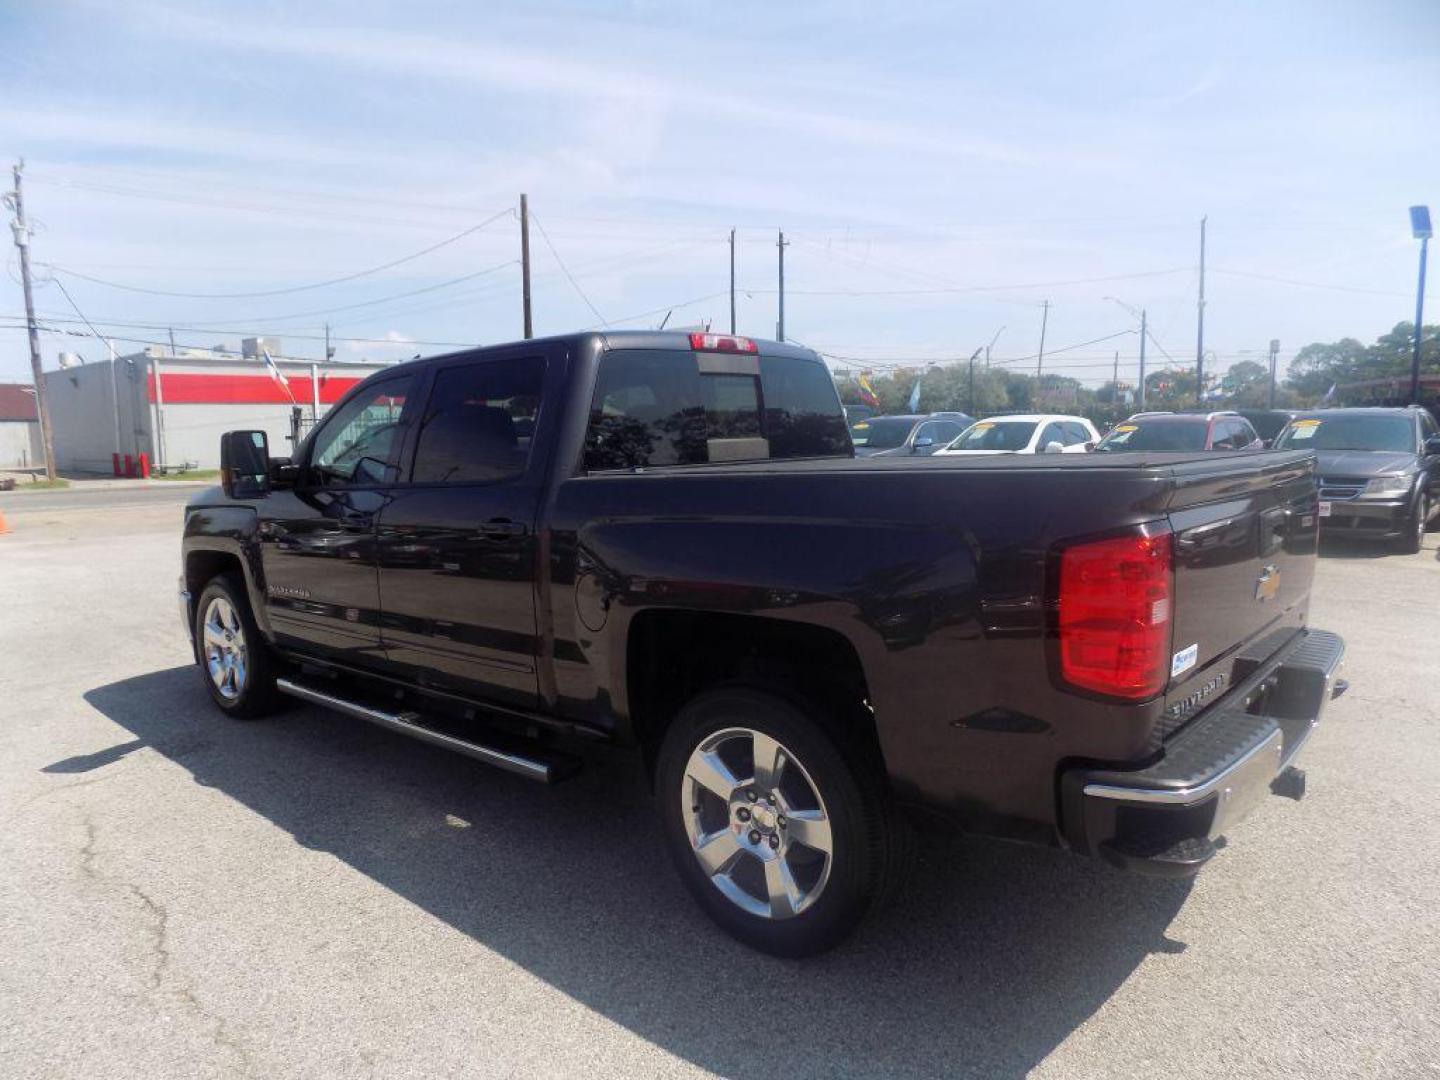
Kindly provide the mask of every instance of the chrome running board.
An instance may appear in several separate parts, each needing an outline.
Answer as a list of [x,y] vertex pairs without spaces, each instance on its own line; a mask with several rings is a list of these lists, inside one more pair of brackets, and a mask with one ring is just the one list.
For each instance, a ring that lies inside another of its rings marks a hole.
[[567,770],[557,768],[557,763],[538,759],[459,738],[426,726],[420,714],[412,712],[392,713],[333,695],[282,677],[276,681],[277,690],[294,697],[467,756],[512,773],[544,783],[549,783],[561,778]]

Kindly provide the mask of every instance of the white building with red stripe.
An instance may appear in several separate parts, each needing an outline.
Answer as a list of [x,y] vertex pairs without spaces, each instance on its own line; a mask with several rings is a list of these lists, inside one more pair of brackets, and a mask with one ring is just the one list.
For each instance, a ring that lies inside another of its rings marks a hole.
[[[313,361],[280,356],[277,342],[247,340],[241,353],[217,349],[147,347],[139,353],[45,373],[46,394],[52,420],[57,467],[67,473],[112,473],[117,456],[123,467],[127,458],[136,470],[142,454],[153,469],[183,467],[209,469],[218,467],[220,435],[231,429],[266,430],[274,456],[291,454],[296,409],[305,428],[362,379],[391,364],[375,361]],[[258,350],[267,345],[288,386],[273,378]]]

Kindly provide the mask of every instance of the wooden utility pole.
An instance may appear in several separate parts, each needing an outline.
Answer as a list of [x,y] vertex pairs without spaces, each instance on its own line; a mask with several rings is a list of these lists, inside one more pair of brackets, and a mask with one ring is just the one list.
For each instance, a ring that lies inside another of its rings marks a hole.
[[1039,390],[1038,381],[1041,375],[1043,362],[1044,349],[1048,319],[1048,309],[1051,303],[1047,298],[1042,305],[1042,324],[1039,347],[1037,358],[1037,369],[1036,373],[1037,383],[1036,391],[1038,396]]
[[784,238],[783,231],[779,231],[777,243],[778,253],[778,310],[777,341],[785,342],[785,289],[784,266],[784,250],[788,245]]
[[1205,289],[1206,235],[1207,216],[1202,216],[1200,227],[1199,288],[1197,307],[1197,343],[1196,362],[1197,384],[1197,404],[1203,406],[1205,393],[1204,382],[1204,337]]
[[29,253],[30,236],[24,212],[22,184],[23,158],[13,168],[14,188],[9,200],[15,213],[15,219],[12,228],[15,243],[18,248],[35,395],[41,430],[47,480],[55,480],[57,476],[52,430],[44,379],[37,323],[34,312]]
[[523,333],[525,340],[533,337],[531,293],[531,286],[527,195],[522,193],[520,197],[520,222],[521,244],[522,278]]
[[1277,371],[1278,357],[1280,343],[1279,339],[1271,339],[1269,346],[1269,381],[1268,408],[1275,409]]
[[1141,318],[1139,364],[1139,378],[1138,399],[1139,411],[1144,411],[1146,403],[1147,392],[1146,383],[1146,342],[1148,335],[1148,314],[1146,309],[1142,309]]
[[735,262],[735,240],[736,230],[732,228],[729,235],[729,268],[730,272],[729,287],[730,319],[730,332],[733,336],[736,332]]

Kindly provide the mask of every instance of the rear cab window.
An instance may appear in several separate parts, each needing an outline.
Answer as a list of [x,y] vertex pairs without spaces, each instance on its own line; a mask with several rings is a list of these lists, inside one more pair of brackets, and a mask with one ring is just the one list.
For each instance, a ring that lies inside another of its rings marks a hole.
[[849,457],[852,452],[848,428],[832,378],[821,362],[794,357],[698,353],[686,350],[616,350],[601,354],[584,449],[584,468],[590,472],[651,467],[826,456]]

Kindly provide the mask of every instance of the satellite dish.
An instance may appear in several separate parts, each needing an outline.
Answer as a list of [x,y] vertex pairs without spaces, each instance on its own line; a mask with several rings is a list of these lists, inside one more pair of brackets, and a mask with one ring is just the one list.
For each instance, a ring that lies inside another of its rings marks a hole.
[[84,362],[81,359],[77,354],[71,352],[63,351],[58,354],[59,367],[63,370],[67,370],[74,366],[78,366]]

